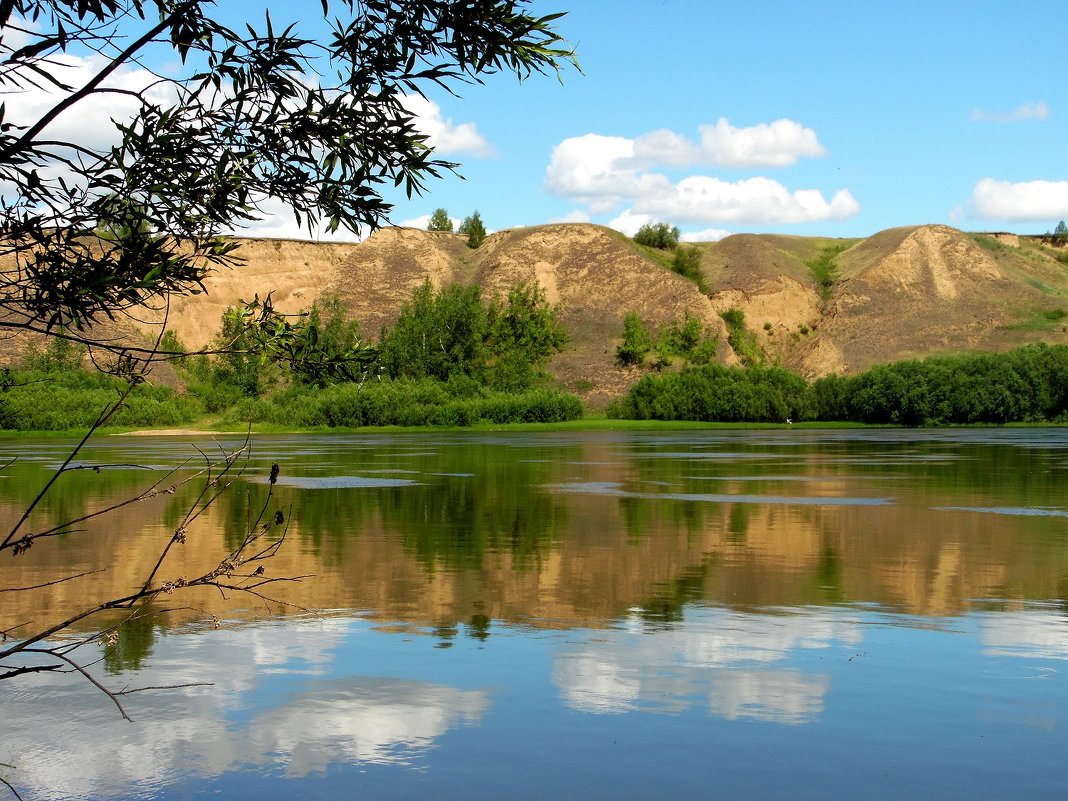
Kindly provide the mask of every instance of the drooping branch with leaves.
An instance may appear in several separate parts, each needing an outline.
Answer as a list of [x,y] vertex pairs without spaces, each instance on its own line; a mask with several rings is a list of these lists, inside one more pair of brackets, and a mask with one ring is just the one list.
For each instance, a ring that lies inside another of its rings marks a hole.
[[[295,24],[279,28],[265,6],[260,22],[232,27],[222,21],[222,8],[204,0],[5,0],[0,8],[0,130],[0,327],[74,332],[176,293],[200,292],[209,269],[235,263],[234,245],[223,234],[264,215],[264,203],[282,203],[304,225],[367,231],[382,225],[392,208],[383,193],[398,187],[410,194],[422,192],[428,179],[458,166],[436,156],[404,100],[433,88],[451,92],[496,72],[512,72],[520,78],[559,70],[573,55],[552,25],[561,15],[534,16],[526,10],[526,0],[321,0],[323,35],[303,34]],[[113,135],[97,143],[63,134],[82,109],[107,97],[130,116],[113,120]],[[17,99],[28,93],[47,98],[45,110],[29,117]],[[181,62],[177,75],[152,68],[168,60]]]

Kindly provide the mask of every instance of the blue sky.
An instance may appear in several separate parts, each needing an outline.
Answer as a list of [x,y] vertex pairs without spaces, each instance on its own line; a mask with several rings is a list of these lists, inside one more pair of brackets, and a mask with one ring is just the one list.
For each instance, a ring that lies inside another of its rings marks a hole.
[[443,122],[473,126],[480,139],[441,138],[447,156],[462,162],[464,178],[433,182],[427,195],[412,202],[399,199],[393,222],[415,224],[439,206],[458,219],[477,209],[490,229],[565,220],[589,220],[629,231],[647,219],[667,219],[692,237],[713,238],[724,232],[779,232],[806,235],[861,236],[898,225],[945,223],[969,230],[1044,232],[1068,215],[1068,60],[1062,7],[1052,2],[833,2],[740,4],[692,0],[537,0],[535,11],[568,10],[559,27],[576,46],[583,73],[565,71],[562,84],[553,78],[499,79],[465,89],[460,99],[434,95]]
[[[734,232],[778,232],[804,235],[865,236],[893,226],[943,222],[965,229],[1043,233],[1068,217],[1068,53],[1063,6],[1050,2],[815,0],[802,4],[778,0],[750,3],[684,0],[533,0],[533,13],[568,12],[557,26],[575,46],[582,69],[520,81],[506,74],[461,89],[460,98],[438,91],[410,104],[441,157],[460,162],[462,175],[429,182],[427,194],[411,201],[396,192],[393,224],[424,226],[433,209],[444,207],[457,221],[477,209],[490,230],[561,221],[591,221],[632,233],[645,221],[678,224],[686,239],[714,239]],[[218,9],[232,23],[262,23],[264,6],[270,7],[277,28],[294,21],[304,36],[327,35],[318,2],[280,4],[271,0],[219,0]],[[100,147],[115,136],[108,120],[123,113],[122,99],[107,95],[64,115],[48,132]],[[274,215],[246,229],[252,235],[308,237],[280,207],[267,208]],[[56,98],[27,92],[5,96],[9,118],[31,119]],[[95,71],[92,59],[73,53],[63,56],[73,86]],[[132,64],[109,79],[118,86],[144,87],[152,77]]]

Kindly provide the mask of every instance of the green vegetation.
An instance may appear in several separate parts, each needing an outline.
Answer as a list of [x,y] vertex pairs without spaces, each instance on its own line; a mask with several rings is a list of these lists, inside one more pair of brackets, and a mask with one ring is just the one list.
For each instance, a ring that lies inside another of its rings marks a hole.
[[1007,330],[1028,331],[1045,331],[1060,326],[1066,315],[1063,309],[1058,308],[1050,310],[1031,310],[1029,314],[1013,324],[1006,326]]
[[687,246],[680,245],[675,248],[673,258],[670,265],[672,271],[694,282],[704,294],[710,294],[701,270],[701,251],[699,247],[691,245]]
[[807,384],[803,378],[780,368],[728,368],[710,365],[661,376],[646,376],[611,410],[612,416],[633,419],[733,421],[851,421],[863,423],[920,426],[959,424],[999,424],[1011,422],[1068,422],[1068,346],[1031,345],[1003,354],[980,354],[938,357],[883,365],[852,377],[831,376]]
[[520,284],[511,291],[506,302],[483,303],[479,287],[448,286],[435,293],[428,281],[416,291],[410,304],[405,304],[394,327],[381,335],[379,366],[388,378],[428,378],[444,382],[456,377],[471,378],[498,390],[523,391],[548,378],[543,368],[549,357],[561,350],[567,340],[567,333],[559,323],[557,308],[547,303],[543,289],[538,284]]
[[[338,299],[326,297],[292,321],[284,352],[270,353],[270,346],[254,341],[262,332],[245,318],[248,308],[224,312],[217,357],[196,356],[180,364],[189,391],[181,396],[164,387],[138,384],[109,424],[126,428],[186,425],[208,414],[221,415],[222,421],[237,425],[255,422],[294,426],[469,425],[479,422],[557,422],[581,417],[583,409],[579,398],[542,387],[549,380],[543,365],[567,342],[567,335],[539,285],[518,284],[504,301],[483,302],[478,287],[449,286],[436,293],[428,282],[417,291],[392,329],[383,331],[380,349],[362,343],[356,324],[345,319]],[[0,375],[0,429],[62,430],[89,427],[103,408],[118,398],[128,382],[82,367],[83,349],[56,339],[45,352],[31,351],[21,365]],[[173,334],[167,342],[170,352],[185,352]]]
[[992,236],[984,234],[968,234],[969,238],[980,247],[995,255],[1006,255],[1020,252],[1019,249],[1010,247]]
[[667,326],[659,331],[655,338],[646,325],[636,313],[630,312],[625,316],[622,340],[616,351],[617,362],[625,366],[644,366],[647,356],[655,350],[656,356],[655,368],[662,369],[680,360],[685,364],[697,365],[710,363],[715,357],[719,341],[717,334],[710,328],[706,329],[697,317],[687,310],[682,321],[674,320]]
[[[125,380],[81,366],[85,349],[57,338],[45,350],[31,350],[19,365],[0,371],[0,430],[53,430],[88,429],[102,412],[116,401],[130,385]],[[110,418],[109,425],[124,427],[162,427],[188,424],[200,414],[200,404],[192,398],[177,395],[169,388],[141,383],[134,386],[122,407]]]
[[617,361],[624,366],[643,366],[646,358],[653,346],[652,334],[638,315],[634,312],[628,312],[624,318],[622,343],[617,347],[616,353]]
[[636,243],[661,250],[669,250],[678,246],[680,237],[679,229],[664,222],[643,224],[633,238]]
[[730,308],[720,314],[726,324],[728,331],[728,342],[743,364],[748,367],[762,366],[764,362],[765,355],[754,333],[746,327],[744,314],[740,309]]
[[1047,233],[1046,237],[1051,244],[1057,247],[1063,247],[1068,245],[1068,224],[1062,219],[1051,233]]
[[668,326],[660,331],[656,346],[659,367],[667,366],[678,359],[689,365],[702,365],[711,363],[714,359],[718,348],[719,338],[716,332],[711,328],[706,328],[697,317],[687,310],[681,323],[674,319]]
[[487,233],[478,211],[476,210],[472,215],[464,219],[458,229],[458,233],[466,237],[468,247],[472,249],[476,249],[481,246],[487,235]]
[[844,242],[834,244],[824,248],[816,258],[806,263],[808,269],[817,283],[822,297],[825,301],[829,299],[838,275],[836,264],[837,257],[844,251],[850,247],[850,243]]
[[801,419],[811,417],[810,401],[805,380],[800,376],[778,367],[731,368],[716,364],[684,369],[676,373],[644,376],[619,402],[609,409],[609,416],[628,419],[739,422],[785,422],[788,418]]
[[439,208],[434,211],[429,220],[427,230],[431,232],[453,232],[453,224],[447,212],[444,208]]
[[582,402],[575,396],[553,390],[537,389],[511,393],[492,390],[469,378],[456,378],[447,382],[424,379],[374,380],[361,385],[350,383],[333,385],[323,390],[295,386],[261,399],[252,399],[234,406],[223,417],[224,422],[240,425],[251,422],[303,427],[416,426],[468,426],[478,423],[558,422],[580,418],[584,412]]

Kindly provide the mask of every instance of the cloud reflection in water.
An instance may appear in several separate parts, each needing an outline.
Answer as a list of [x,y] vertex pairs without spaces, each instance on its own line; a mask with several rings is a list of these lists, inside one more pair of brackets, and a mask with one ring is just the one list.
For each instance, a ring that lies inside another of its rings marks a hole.
[[788,669],[768,670],[764,665],[785,661],[800,651],[858,644],[863,638],[862,624],[833,612],[808,611],[794,614],[751,614],[719,609],[691,613],[684,628],[648,627],[635,612],[620,629],[599,633],[596,640],[584,642],[556,653],[552,676],[569,707],[592,713],[621,713],[639,710],[675,714],[691,707],[698,696],[707,696],[709,711],[728,719],[744,717],[783,723],[802,723],[812,720],[823,710],[823,698],[831,685],[829,677]]
[[[103,697],[84,682],[65,681],[44,675],[0,690],[4,714],[0,729],[0,762],[16,766],[5,774],[27,798],[49,799],[150,797],[183,777],[212,778],[251,766],[270,766],[291,777],[301,777],[339,763],[407,764],[452,727],[476,723],[490,706],[490,693],[409,680],[359,676],[325,677],[334,667],[337,646],[356,633],[353,620],[289,620],[225,630],[171,635],[161,640],[149,664],[135,676],[111,677],[110,686],[142,686],[204,681],[208,664],[213,685],[151,692],[127,697],[125,703],[135,722],[125,723]],[[283,684],[275,686],[275,674],[286,674]]]

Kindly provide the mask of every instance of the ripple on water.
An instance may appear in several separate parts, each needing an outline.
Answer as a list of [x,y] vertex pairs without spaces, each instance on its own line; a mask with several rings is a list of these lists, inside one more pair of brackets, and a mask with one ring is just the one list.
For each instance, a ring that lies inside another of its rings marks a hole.
[[758,494],[698,493],[664,493],[636,492],[623,490],[620,484],[613,482],[576,482],[571,483],[547,485],[547,489],[570,493],[645,499],[706,502],[719,503],[742,503],[788,505],[833,506],[873,506],[892,505],[893,499],[882,497],[829,497],[785,496]]
[[[399,487],[420,485],[422,483],[413,479],[397,478],[387,478],[360,476],[322,476],[318,477],[302,476],[278,476],[277,485],[292,487],[300,489],[330,489]],[[267,483],[265,478],[258,483]]]
[[980,507],[958,506],[940,506],[931,508],[936,511],[957,511],[1016,516],[1063,517],[1068,518],[1068,510],[1056,507]]

